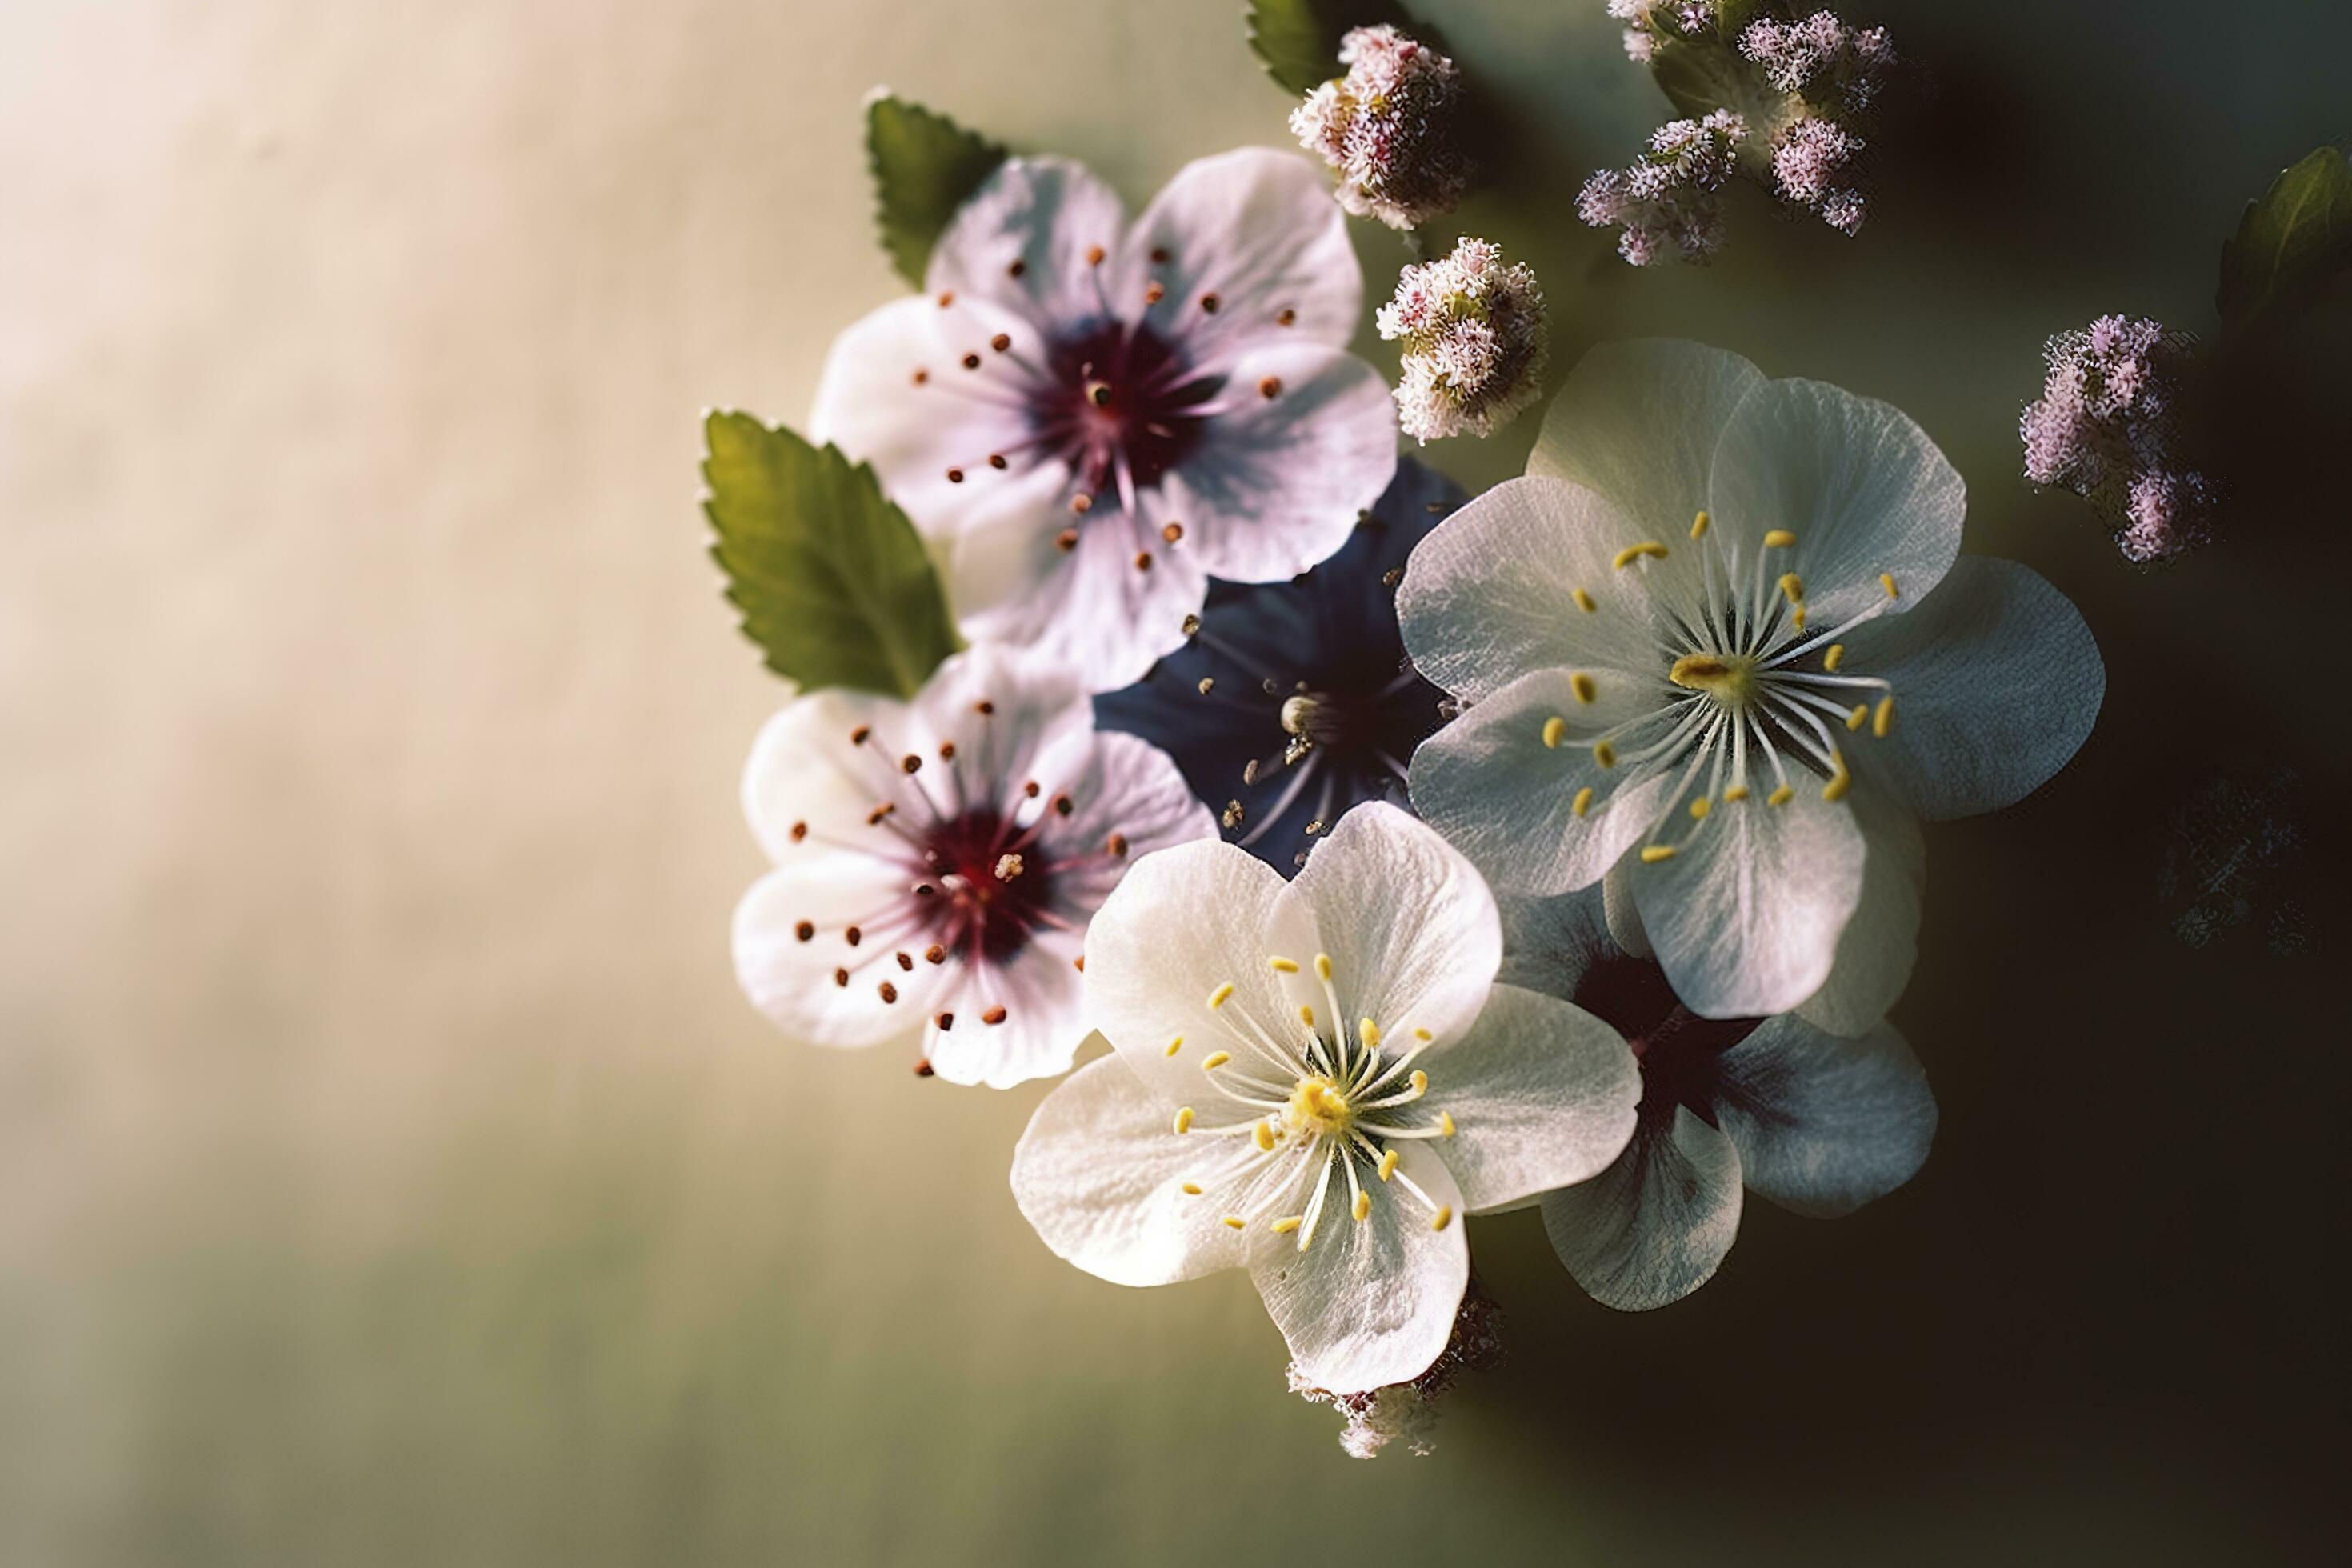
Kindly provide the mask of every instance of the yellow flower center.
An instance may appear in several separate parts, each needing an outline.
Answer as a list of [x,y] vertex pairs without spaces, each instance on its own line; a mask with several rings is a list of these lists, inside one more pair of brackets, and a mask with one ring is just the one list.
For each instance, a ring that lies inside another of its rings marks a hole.
[[1743,707],[1752,700],[1757,691],[1759,661],[1754,656],[1695,653],[1679,658],[1667,672],[1674,685],[1704,692],[1727,708]]
[[1355,1112],[1346,1094],[1332,1079],[1319,1075],[1300,1079],[1291,1094],[1285,1113],[1286,1126],[1294,1132],[1336,1137],[1343,1136],[1354,1123]]

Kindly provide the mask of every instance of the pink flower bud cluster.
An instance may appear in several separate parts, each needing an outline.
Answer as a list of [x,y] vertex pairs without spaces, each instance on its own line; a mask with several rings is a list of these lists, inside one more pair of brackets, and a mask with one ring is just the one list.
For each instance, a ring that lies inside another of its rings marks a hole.
[[1717,193],[1734,170],[1738,147],[1748,136],[1747,123],[1738,115],[1719,109],[1701,120],[1677,120],[1657,129],[1643,156],[1624,170],[1601,170],[1589,179],[1578,195],[1578,215],[1591,226],[1622,226],[1618,252],[1630,264],[1642,267],[1673,257],[1690,261],[1702,260],[1719,248],[1724,237]]
[[1713,30],[1720,20],[1721,0],[1608,0],[1608,15],[1626,24],[1622,43],[1629,58],[1643,64],[1653,60],[1662,42],[1696,37]]
[[1384,25],[1353,29],[1342,40],[1339,58],[1349,67],[1345,78],[1319,85],[1292,114],[1289,126],[1304,148],[1319,155],[1338,174],[1337,199],[1350,215],[1373,217],[1393,228],[1409,229],[1454,209],[1475,171],[1463,146],[1465,95],[1461,71],[1452,59]]
[[1857,231],[1863,222],[1867,199],[1858,187],[1849,182],[1849,167],[1865,146],[1864,141],[1831,120],[1803,114],[1789,121],[1774,137],[1771,159],[1776,192],[1783,200],[1818,213],[1831,226],[1850,236]]
[[1465,237],[1447,258],[1403,268],[1393,299],[1375,313],[1381,338],[1403,343],[1402,378],[1395,393],[1402,430],[1423,442],[1468,432],[1486,437],[1524,410],[1538,395],[1549,353],[1545,301],[1534,272],[1523,263],[1505,263],[1499,246]]
[[2111,519],[2121,552],[2135,563],[2148,563],[2170,558],[2210,537],[2221,494],[2212,480],[2179,461],[2177,412],[2189,338],[2168,332],[2153,320],[2105,316],[2082,330],[2052,336],[2043,349],[2047,371],[2042,396],[2026,407],[2019,422],[2026,478],[2033,483],[2056,486],[2094,500]]
[[1833,103],[1843,111],[1868,108],[1895,59],[1890,38],[1885,27],[1851,28],[1832,12],[1822,9],[1801,20],[1782,22],[1766,18],[1752,22],[1738,37],[1739,54],[1762,68],[1772,87],[1784,93],[1805,96],[1811,101]]

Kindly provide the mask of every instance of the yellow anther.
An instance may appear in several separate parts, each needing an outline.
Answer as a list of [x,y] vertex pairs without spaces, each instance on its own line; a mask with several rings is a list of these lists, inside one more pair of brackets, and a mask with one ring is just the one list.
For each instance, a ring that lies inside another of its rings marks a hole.
[[1667,547],[1656,541],[1646,541],[1622,549],[1612,557],[1612,567],[1622,570],[1643,557],[1666,558],[1668,554]]
[[1553,716],[1547,719],[1542,728],[1542,740],[1548,749],[1558,749],[1565,736],[1567,728],[1564,717]]
[[1368,1218],[1371,1206],[1370,1194],[1360,1190],[1355,1196],[1352,1206],[1352,1216],[1357,1222],[1361,1222]]
[[1455,1135],[1456,1128],[1454,1120],[1449,1112],[1440,1111],[1439,1129],[1442,1135],[1449,1139]]
[[1806,625],[1808,611],[1804,603],[1799,602],[1791,608],[1791,628],[1801,632]]
[[1617,754],[1612,744],[1604,741],[1595,745],[1592,750],[1592,755],[1597,764],[1603,769],[1613,768],[1617,760]]
[[1229,982],[1221,984],[1211,994],[1207,1001],[1208,1007],[1213,1010],[1220,1008],[1231,996],[1234,991],[1234,984]]
[[1696,513],[1690,531],[1690,539],[1695,542],[1701,540],[1708,531],[1711,521],[1709,513],[1703,510]]
[[1374,1020],[1369,1017],[1361,1017],[1359,1023],[1359,1037],[1368,1049],[1377,1049],[1381,1042],[1381,1031]]
[[1893,698],[1890,694],[1880,699],[1873,717],[1873,732],[1875,737],[1884,738],[1890,732],[1894,720],[1895,709]]
[[1598,608],[1593,597],[1580,586],[1572,590],[1571,597],[1580,611],[1591,614]]
[[1412,1033],[1416,1040],[1426,1043],[1433,1039],[1432,1032],[1425,1028],[1416,1027]]
[[1327,953],[1318,953],[1313,963],[1318,978],[1325,981],[1329,981],[1333,975],[1332,961]]
[[1725,706],[1741,706],[1752,700],[1756,693],[1758,660],[1748,654],[1725,656],[1709,653],[1695,653],[1679,657],[1668,669],[1669,681],[1682,688],[1705,692]]
[[1580,789],[1572,804],[1572,814],[1580,818],[1586,816],[1591,804],[1594,794],[1592,787],[1586,786]]
[[1784,783],[1779,786],[1767,797],[1768,805],[1774,806],[1782,806],[1794,797],[1793,786]]
[[1453,1218],[1454,1211],[1451,1205],[1441,1205],[1433,1215],[1431,1227],[1434,1231],[1441,1232],[1447,1228]]
[[1676,852],[1675,847],[1664,845],[1650,845],[1643,847],[1640,853],[1640,858],[1643,864],[1659,864],[1673,858]]
[[1744,784],[1735,784],[1726,790],[1722,798],[1727,803],[1743,801],[1749,797],[1749,789]]
[[1822,799],[1832,803],[1843,799],[1850,788],[1852,777],[1846,767],[1842,752],[1833,748],[1832,757],[1834,772],[1822,789]]
[[1896,582],[1891,574],[1881,573],[1879,580],[1887,597],[1891,599],[1899,597],[1899,591]]
[[1195,1112],[1192,1107],[1183,1107],[1176,1112],[1173,1121],[1173,1131],[1180,1135],[1189,1131],[1194,1121]]
[[1315,1016],[1310,1005],[1302,1005],[1298,1010],[1300,1020],[1307,1028],[1311,1029],[1315,1027]]
[[1168,1058],[1172,1058],[1177,1055],[1183,1042],[1184,1037],[1179,1035],[1173,1037],[1166,1048],[1165,1054]]
[[1788,530],[1775,529],[1767,531],[1763,539],[1764,546],[1773,548],[1785,548],[1793,546],[1797,542],[1795,533]]
[[1271,1152],[1275,1145],[1275,1135],[1269,1122],[1262,1118],[1255,1126],[1253,1132],[1253,1140],[1261,1152]]
[[1851,731],[1858,731],[1869,715],[1869,707],[1865,704],[1856,706],[1846,715],[1845,727]]
[[1276,1234],[1287,1234],[1297,1231],[1303,1223],[1303,1215],[1290,1215],[1277,1219],[1272,1223],[1271,1229]]
[[1198,1184],[1188,1182],[1181,1184],[1181,1190],[1187,1195],[1201,1195],[1203,1190]]
[[1782,574],[1778,581],[1779,589],[1792,605],[1801,605],[1805,597],[1802,578],[1796,572],[1789,572]]
[[1391,1147],[1382,1154],[1378,1169],[1379,1179],[1385,1183],[1392,1178],[1400,1160],[1400,1152]]
[[1712,809],[1712,803],[1706,795],[1694,798],[1688,808],[1690,816],[1696,820],[1705,820]]
[[1245,1221],[1243,1217],[1235,1215],[1227,1215],[1223,1218],[1223,1223],[1233,1229],[1239,1230],[1245,1228]]
[[1412,1093],[1416,1097],[1423,1096],[1427,1092],[1429,1080],[1425,1070],[1416,1069],[1409,1076],[1409,1083]]
[[1823,670],[1833,674],[1838,668],[1843,658],[1845,647],[1843,643],[1832,643],[1823,656]]
[[1231,1060],[1231,1053],[1223,1050],[1218,1050],[1204,1058],[1202,1065],[1204,1071],[1211,1071],[1224,1065]]
[[1593,679],[1588,674],[1579,672],[1571,675],[1571,689],[1580,704],[1590,704],[1596,699],[1597,688]]
[[1285,973],[1297,973],[1300,968],[1295,961],[1281,956],[1272,956],[1268,961],[1271,968],[1276,972]]

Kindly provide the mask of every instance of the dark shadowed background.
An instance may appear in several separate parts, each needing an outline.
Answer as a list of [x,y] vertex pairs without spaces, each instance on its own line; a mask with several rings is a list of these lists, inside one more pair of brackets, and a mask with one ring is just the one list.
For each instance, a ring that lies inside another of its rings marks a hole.
[[[1454,1394],[1433,1458],[1344,1459],[1334,1418],[1284,1394],[1282,1345],[1243,1277],[1126,1292],[1052,1259],[1012,1206],[1008,1151],[1044,1086],[1000,1095],[916,1080],[903,1057],[824,1055],[779,1041],[734,991],[726,922],[761,861],[734,805],[741,756],[782,692],[735,634],[701,549],[697,411],[719,404],[801,420],[830,335],[898,289],[870,234],[858,100],[881,81],[1025,148],[1080,154],[1139,204],[1188,157],[1284,136],[1285,102],[1246,53],[1236,0],[319,5],[17,2],[0,14],[0,1562],[32,1564],[1262,1562],[2337,1562],[2345,1433],[2343,865],[2351,305],[2341,297],[2228,407],[2242,494],[2229,540],[2169,572],[2126,569],[2077,501],[2021,485],[2015,429],[2045,335],[2114,310],[2208,333],[2219,244],[2276,169],[2352,128],[2352,9],[2324,0],[2249,8],[2080,0],[1857,1],[1928,74],[1900,89],[1869,226],[1849,242],[1743,191],[1717,265],[1633,273],[1572,217],[1574,186],[1669,112],[1595,0],[1421,0],[1535,134],[1510,186],[1461,218],[1536,264],[1551,296],[1559,365],[1605,335],[1685,334],[1899,404],[1970,481],[1968,548],[2028,560],[2081,603],[2108,657],[2108,706],[2076,766],[2009,814],[1933,828],[1922,961],[1898,1014],[1943,1102],[1937,1149],[1911,1186],[1843,1223],[1753,1206],[1722,1275],[1680,1307],[1628,1319],[1585,1301],[1527,1213],[1473,1226],[1517,1353]],[[1473,484],[1517,471],[1536,423],[1430,454]],[[2168,857],[2234,923],[2190,946],[2160,888]],[[1360,229],[1375,297],[1406,258],[1386,231]]]

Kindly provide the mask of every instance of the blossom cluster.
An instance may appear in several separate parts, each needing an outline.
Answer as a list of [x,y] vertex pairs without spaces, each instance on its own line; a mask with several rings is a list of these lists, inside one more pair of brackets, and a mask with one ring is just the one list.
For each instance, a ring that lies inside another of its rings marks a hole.
[[1700,119],[1674,121],[1654,131],[1650,147],[1636,163],[1622,170],[1601,170],[1590,177],[1578,196],[1578,216],[1591,226],[1621,226],[1618,251],[1631,265],[1646,266],[1670,253],[1686,260],[1703,260],[1719,248],[1725,237],[1717,194],[1735,170],[1737,151],[1748,133],[1745,120],[1728,110],[1717,110]]
[[1402,430],[1423,442],[1471,431],[1484,437],[1525,409],[1538,395],[1549,353],[1544,297],[1532,270],[1523,264],[1505,262],[1500,247],[1486,240],[1465,238],[1445,258],[1404,268],[1392,300],[1375,313],[1381,338],[1402,343],[1402,372],[1396,396]]
[[1461,70],[1450,58],[1387,25],[1352,29],[1342,39],[1339,58],[1348,68],[1345,77],[1320,85],[1292,112],[1289,128],[1307,150],[1317,153],[1339,174],[1336,197],[1346,211],[1401,229],[1412,228],[1454,210],[1475,171],[1465,142],[1465,92]]
[[1628,58],[1645,64],[1654,59],[1662,43],[1669,40],[1695,38],[1709,33],[1718,26],[1722,9],[1721,0],[1608,0],[1608,15],[1626,25],[1622,37]]
[[2019,420],[2025,476],[2031,482],[2064,489],[2094,501],[2108,518],[2126,557],[2143,565],[2173,558],[2210,536],[2221,497],[2215,482],[2182,459],[2179,408],[2193,339],[2168,331],[2155,320],[2111,315],[2049,339],[2043,347],[2046,370],[2042,395],[2026,407]]

